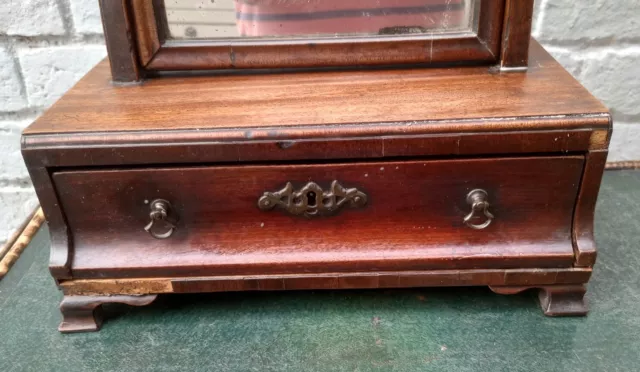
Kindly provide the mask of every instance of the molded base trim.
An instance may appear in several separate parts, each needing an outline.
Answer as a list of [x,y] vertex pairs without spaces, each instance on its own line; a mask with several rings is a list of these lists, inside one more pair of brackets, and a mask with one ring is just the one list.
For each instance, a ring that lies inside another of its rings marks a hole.
[[60,304],[60,308],[63,318],[58,330],[63,333],[72,333],[97,331],[101,328],[103,320],[101,306],[106,303],[121,303],[133,306],[144,306],[150,304],[156,299],[157,295],[133,296],[121,296],[65,296]]
[[490,286],[491,290],[496,293],[505,295],[516,294],[529,289],[539,289],[539,293],[538,297],[541,308],[546,316],[585,316],[588,312],[588,307],[584,297],[586,289],[584,284],[573,284],[571,285],[530,286],[516,286],[512,287]]

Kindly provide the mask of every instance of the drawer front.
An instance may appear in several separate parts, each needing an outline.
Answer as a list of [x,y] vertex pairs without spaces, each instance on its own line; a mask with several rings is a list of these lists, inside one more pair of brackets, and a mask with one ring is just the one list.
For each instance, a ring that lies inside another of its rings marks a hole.
[[[306,165],[263,165],[69,171],[54,173],[53,178],[72,236],[74,250],[72,268],[75,277],[113,276],[234,275],[425,269],[541,267],[570,267],[574,261],[571,234],[572,215],[584,162],[581,156],[469,159]],[[143,229],[150,224],[150,213],[154,207],[156,220],[150,230],[162,240],[153,237]],[[166,222],[155,200],[166,202]]]

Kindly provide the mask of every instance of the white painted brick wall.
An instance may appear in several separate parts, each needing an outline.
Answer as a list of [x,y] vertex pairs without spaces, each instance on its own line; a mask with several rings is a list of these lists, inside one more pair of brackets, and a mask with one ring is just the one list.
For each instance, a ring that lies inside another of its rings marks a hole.
[[97,0],[0,0],[0,245],[4,242],[37,204],[36,198],[20,153],[20,132],[51,105],[93,66],[106,56],[101,22]]
[[586,2],[580,2],[569,0],[536,0],[536,18],[534,22],[533,34],[547,49],[560,62],[597,97],[603,101],[611,110],[614,118],[614,132],[608,161],[640,160],[640,0],[593,0]]
[[[46,109],[106,54],[97,0],[0,0],[0,154],[0,242],[1,244],[37,203],[19,152],[20,131]],[[615,121],[614,134],[609,161],[640,160],[640,0],[595,0],[584,2],[569,0],[536,0],[536,14],[533,33],[564,66],[594,94],[611,108]]]
[[66,32],[65,27],[57,0],[3,0],[0,6],[0,34],[12,36],[30,36],[53,35],[64,35]]
[[97,5],[97,0],[70,0],[70,7],[76,32],[81,33],[89,34],[93,33],[97,34],[101,34],[103,30],[100,12]]
[[71,45],[40,48],[21,48],[17,50],[18,59],[22,68],[22,73],[29,105],[33,107],[47,107],[52,104],[70,88],[93,66],[105,57],[105,47],[101,45]]

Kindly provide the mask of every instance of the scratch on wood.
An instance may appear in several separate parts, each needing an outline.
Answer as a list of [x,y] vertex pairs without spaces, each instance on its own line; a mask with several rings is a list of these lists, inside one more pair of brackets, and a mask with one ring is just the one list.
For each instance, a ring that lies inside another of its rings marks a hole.
[[433,49],[434,39],[433,34],[432,32],[431,37],[430,44],[429,61],[432,62],[433,62]]
[[608,131],[604,130],[597,130],[599,131],[595,131],[591,134],[590,141],[590,149],[595,150],[607,149],[608,137]]
[[231,66],[235,68],[236,66],[236,60],[235,51],[233,50],[233,46],[230,45],[229,48],[229,54],[230,62]]
[[490,46],[487,43],[485,39],[479,38],[479,39],[481,43],[491,55],[493,59],[494,58],[495,59],[496,57]]

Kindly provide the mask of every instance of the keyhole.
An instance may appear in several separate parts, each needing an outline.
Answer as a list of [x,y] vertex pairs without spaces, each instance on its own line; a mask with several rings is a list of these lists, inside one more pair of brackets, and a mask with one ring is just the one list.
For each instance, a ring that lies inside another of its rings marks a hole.
[[315,192],[308,192],[307,197],[309,207],[310,206],[316,206],[316,196]]

